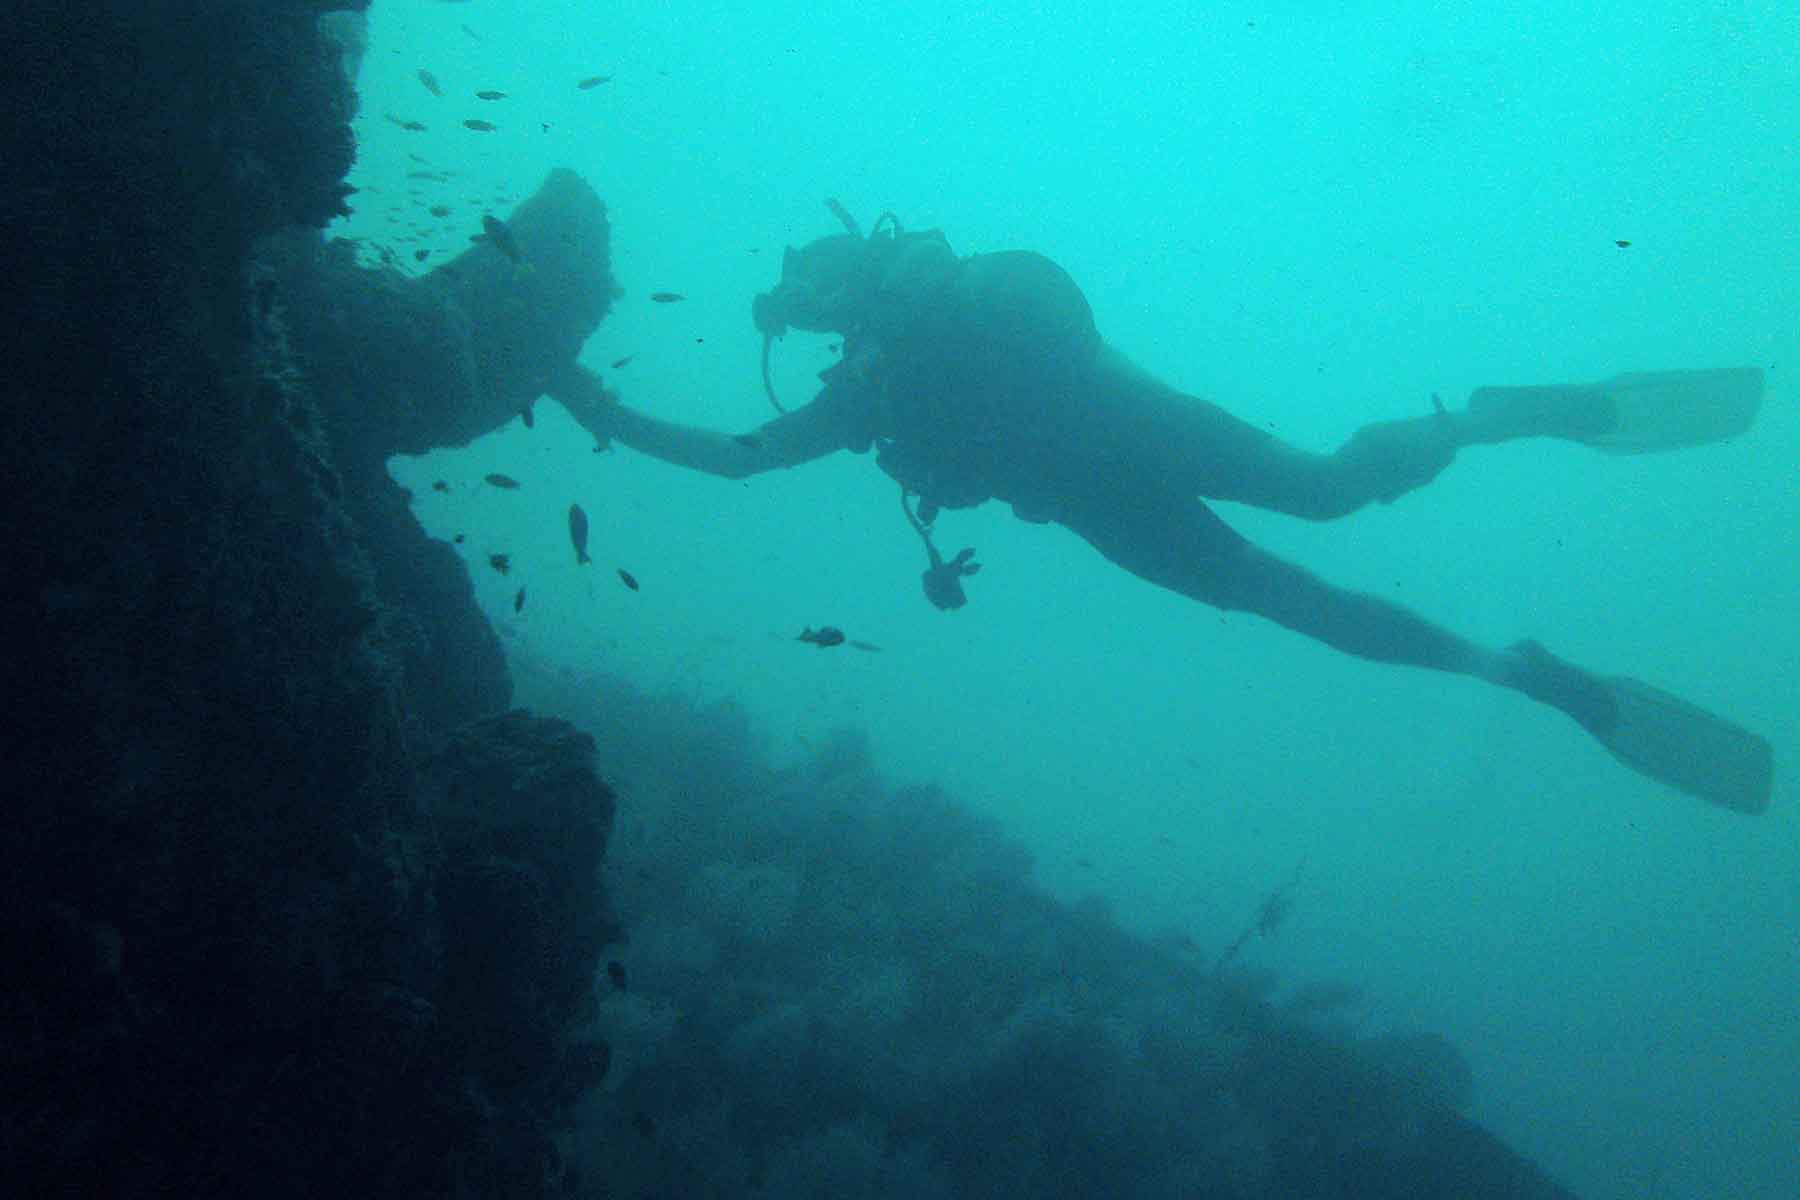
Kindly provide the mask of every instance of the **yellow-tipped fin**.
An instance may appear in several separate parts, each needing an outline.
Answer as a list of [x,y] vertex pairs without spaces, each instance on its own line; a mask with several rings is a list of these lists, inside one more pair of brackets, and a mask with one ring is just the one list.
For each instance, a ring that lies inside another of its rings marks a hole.
[[1481,388],[1470,394],[1467,441],[1489,442],[1534,436],[1563,437],[1612,453],[1636,454],[1710,444],[1748,431],[1759,409],[1764,389],[1764,372],[1759,368],[1719,368],[1623,373],[1596,384]]

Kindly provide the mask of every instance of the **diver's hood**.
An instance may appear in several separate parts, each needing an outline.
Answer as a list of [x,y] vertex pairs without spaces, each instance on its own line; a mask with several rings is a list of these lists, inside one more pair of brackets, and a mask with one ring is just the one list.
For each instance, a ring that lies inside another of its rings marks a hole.
[[847,334],[877,285],[880,258],[870,240],[852,233],[822,237],[797,250],[789,245],[784,252],[781,282],[772,290],[754,297],[752,318],[758,330],[768,336],[780,336],[790,327],[812,332]]

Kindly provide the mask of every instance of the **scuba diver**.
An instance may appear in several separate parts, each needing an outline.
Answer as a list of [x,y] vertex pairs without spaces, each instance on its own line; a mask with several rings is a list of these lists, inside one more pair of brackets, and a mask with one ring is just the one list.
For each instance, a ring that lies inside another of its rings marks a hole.
[[[1342,589],[1257,547],[1225,523],[1205,501],[1236,501],[1316,521],[1342,517],[1374,501],[1389,502],[1437,477],[1463,447],[1548,435],[1628,454],[1713,442],[1748,429],[1761,400],[1762,372],[1756,368],[1623,374],[1598,384],[1477,389],[1464,410],[1446,411],[1366,425],[1331,455],[1307,452],[1153,377],[1103,340],[1077,283],[1048,258],[1022,250],[957,257],[939,231],[907,232],[887,213],[864,235],[841,205],[828,201],[846,231],[785,252],[779,285],[754,299],[752,316],[763,343],[763,382],[780,415],[749,433],[734,436],[667,422],[619,404],[590,371],[572,364],[549,389],[604,446],[610,438],[667,462],[735,480],[846,450],[867,453],[900,485],[903,510],[929,552],[926,595],[941,608],[963,603],[962,580],[979,569],[968,549],[946,561],[930,541],[937,512],[1000,499],[1025,521],[1063,524],[1118,567],[1217,609],[1254,613],[1354,656],[1477,677],[1565,712],[1625,765],[1691,794],[1745,813],[1767,808],[1772,784],[1772,748],[1760,736],[1637,680],[1589,673],[1528,640],[1500,650],[1483,647],[1384,598]],[[768,383],[769,345],[791,329],[840,335],[843,349],[812,402],[787,412]]]

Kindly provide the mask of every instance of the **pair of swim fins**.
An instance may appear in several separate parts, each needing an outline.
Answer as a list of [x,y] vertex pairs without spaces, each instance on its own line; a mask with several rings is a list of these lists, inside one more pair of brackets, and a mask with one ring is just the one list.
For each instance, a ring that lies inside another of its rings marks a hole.
[[[1753,424],[1764,394],[1764,372],[1757,367],[1623,373],[1593,384],[1480,388],[1471,394],[1466,414],[1459,414],[1465,443],[1497,442],[1524,437],[1547,436],[1572,440],[1610,453],[1639,454],[1710,444],[1744,433]],[[1643,682],[1628,677],[1586,677],[1609,693],[1614,717],[1605,727],[1591,730],[1613,756],[1628,767],[1690,795],[1743,813],[1760,813],[1770,805],[1774,759],[1770,742],[1747,729]]]
[[1465,444],[1476,444],[1539,436],[1560,437],[1613,453],[1636,454],[1691,447],[1725,440],[1749,430],[1759,409],[1764,391],[1764,372],[1759,368],[1719,368],[1623,373],[1593,384],[1477,388],[1470,397],[1466,414],[1459,414]]

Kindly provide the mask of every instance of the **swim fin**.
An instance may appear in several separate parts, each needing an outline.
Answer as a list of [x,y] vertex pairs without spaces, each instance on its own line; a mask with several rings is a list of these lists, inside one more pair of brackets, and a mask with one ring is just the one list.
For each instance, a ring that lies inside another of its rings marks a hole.
[[1623,373],[1595,384],[1480,388],[1471,393],[1467,413],[1461,415],[1465,444],[1490,443],[1524,437],[1549,436],[1573,440],[1611,453],[1636,454],[1701,445],[1728,439],[1749,429],[1760,406],[1765,379],[1761,368],[1722,368]]
[[1771,744],[1759,735],[1637,679],[1594,674],[1559,659],[1536,641],[1526,640],[1509,647],[1511,670],[1503,682],[1566,713],[1591,734],[1618,760],[1635,771],[1686,793],[1736,811],[1757,815],[1768,808],[1772,794],[1773,756]]
[[1626,766],[1688,794],[1743,813],[1758,814],[1768,809],[1772,795],[1773,755],[1771,744],[1759,735],[1641,681],[1623,677],[1601,677],[1616,703],[1616,722],[1611,730],[1597,736],[1610,753]]

